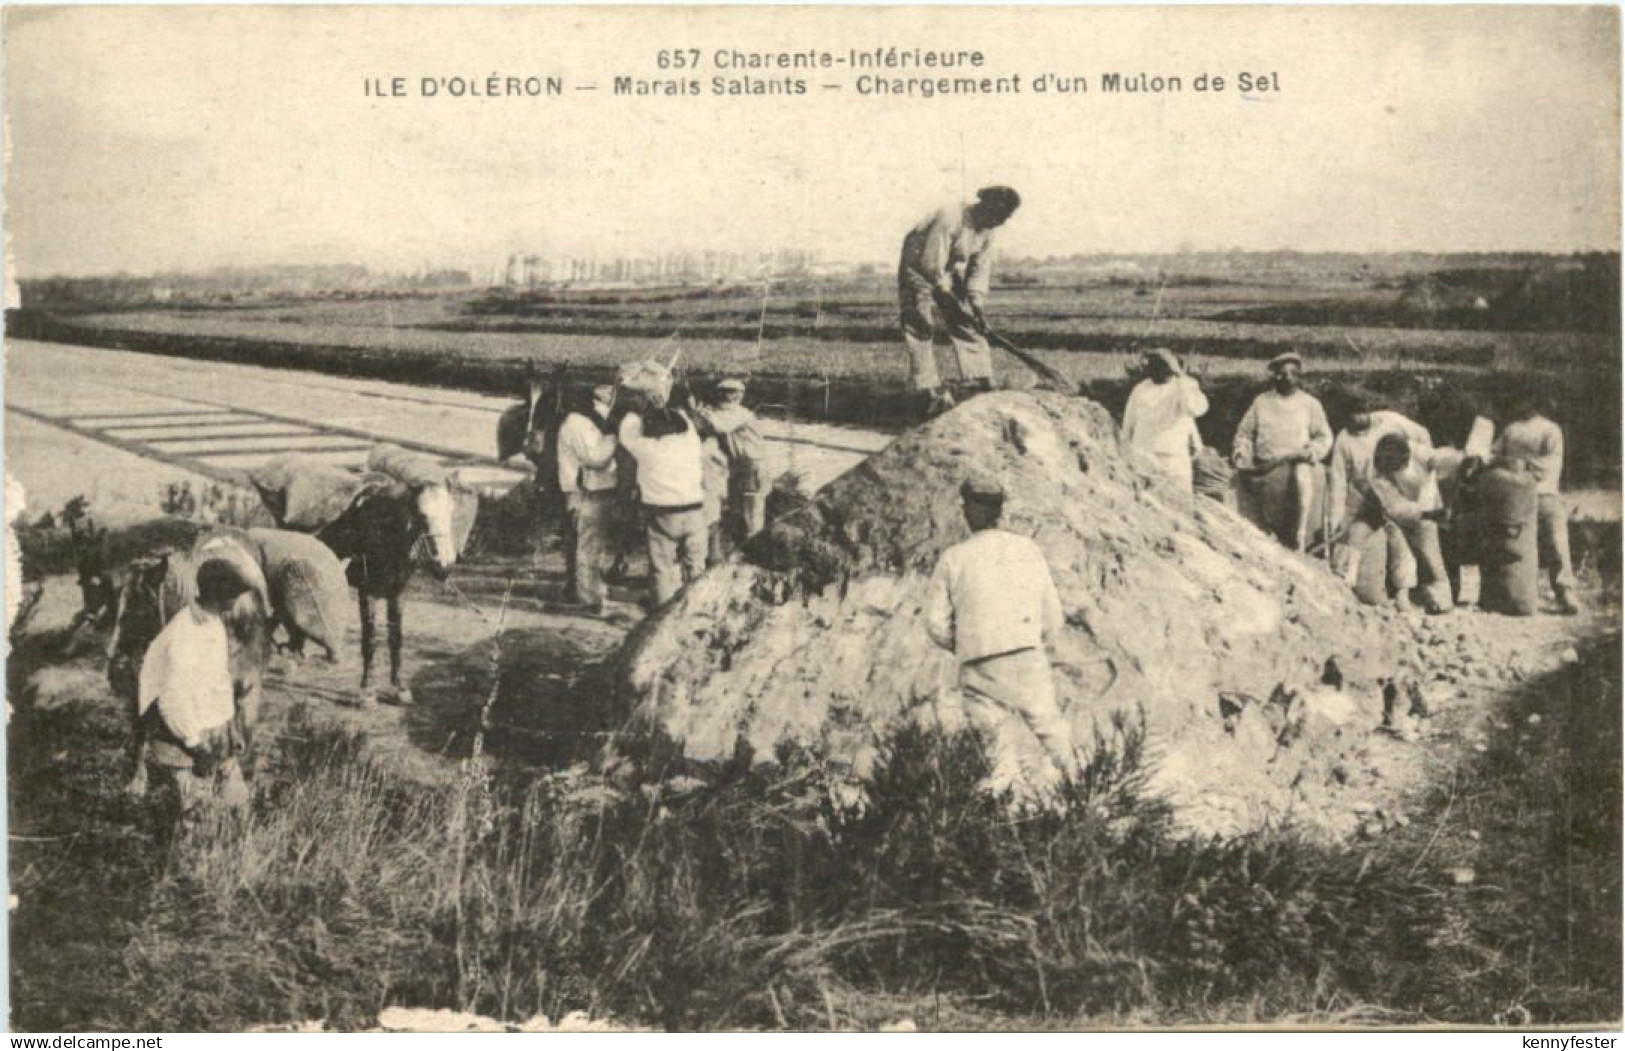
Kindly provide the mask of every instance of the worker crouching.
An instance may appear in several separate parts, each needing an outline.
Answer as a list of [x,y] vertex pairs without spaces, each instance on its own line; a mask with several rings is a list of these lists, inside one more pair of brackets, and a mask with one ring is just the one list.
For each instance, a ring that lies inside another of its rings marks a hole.
[[[1005,495],[996,481],[968,481],[961,486],[963,513],[973,536],[943,552],[932,579],[926,627],[934,643],[953,652],[959,663],[958,685],[968,719],[985,735],[993,765],[992,788],[1045,795],[1077,770],[1077,761],[1071,727],[1058,703],[1046,647],[1065,623],[1060,600],[1041,549],[1030,539],[999,529]],[[1036,738],[1043,751],[1036,754],[1016,729],[1012,715]]]
[[1372,454],[1370,489],[1375,498],[1366,502],[1355,523],[1368,531],[1390,523],[1398,529],[1411,558],[1413,579],[1401,581],[1394,601],[1403,608],[1409,607],[1410,586],[1420,587],[1424,608],[1431,614],[1444,613],[1454,604],[1440,543],[1439,524],[1446,514],[1437,483],[1434,459],[1449,456],[1454,450],[1441,450],[1437,453],[1423,445],[1415,447],[1403,434],[1387,433],[1379,439]]

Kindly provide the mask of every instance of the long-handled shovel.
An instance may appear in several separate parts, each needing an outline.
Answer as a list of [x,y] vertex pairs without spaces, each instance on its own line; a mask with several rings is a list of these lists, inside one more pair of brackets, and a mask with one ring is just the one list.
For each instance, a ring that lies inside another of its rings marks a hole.
[[971,320],[979,333],[992,344],[1009,353],[1043,379],[1052,389],[1065,393],[1077,393],[1078,387],[1054,369],[1029,352],[1023,350],[998,333],[992,330],[981,313],[958,296],[939,290],[937,294],[938,305],[947,313],[949,309]]
[[994,345],[999,347],[1012,355],[1036,373],[1055,390],[1065,393],[1076,393],[1077,387],[1057,371],[1033,355],[1016,346],[1007,339],[989,328],[984,322],[981,327],[985,338]]

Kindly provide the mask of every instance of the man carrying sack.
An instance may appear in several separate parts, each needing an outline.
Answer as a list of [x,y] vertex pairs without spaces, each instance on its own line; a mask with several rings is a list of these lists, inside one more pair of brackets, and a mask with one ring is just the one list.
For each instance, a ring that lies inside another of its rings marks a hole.
[[1257,396],[1238,427],[1233,444],[1233,462],[1238,472],[1237,487],[1238,512],[1300,553],[1308,549],[1316,497],[1316,467],[1329,453],[1333,437],[1321,402],[1301,389],[1302,357],[1290,351],[1276,357],[1268,364],[1273,386]]

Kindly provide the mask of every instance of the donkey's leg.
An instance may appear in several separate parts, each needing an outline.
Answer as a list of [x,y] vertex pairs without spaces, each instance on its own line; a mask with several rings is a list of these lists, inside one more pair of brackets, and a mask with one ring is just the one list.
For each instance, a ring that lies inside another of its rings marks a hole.
[[235,718],[240,752],[251,761],[254,757],[255,734],[263,701],[263,690],[261,673],[255,670],[236,686],[237,698]]
[[370,596],[358,591],[362,658],[362,672],[360,692],[360,702],[362,707],[370,707],[376,704],[376,693],[370,685],[372,663],[375,647],[375,625],[373,615],[373,603]]
[[283,618],[281,622],[287,639],[285,649],[289,655],[298,660],[303,660],[305,655],[304,648],[307,637],[301,629],[288,618]]
[[411,691],[402,685],[400,678],[402,646],[403,642],[401,597],[398,593],[388,598],[386,607],[390,666],[390,683],[399,704],[407,705],[413,702]]
[[126,757],[131,776],[125,787],[126,793],[137,798],[144,797],[148,791],[146,721],[140,716],[138,696],[138,671],[127,655],[117,654],[110,661],[109,678],[115,693],[124,701],[130,733],[126,746]]
[[126,784],[124,790],[127,794],[135,798],[144,798],[149,788],[147,765],[147,739],[145,721],[138,718],[133,721],[131,740],[128,747],[128,754],[132,771],[130,779]]

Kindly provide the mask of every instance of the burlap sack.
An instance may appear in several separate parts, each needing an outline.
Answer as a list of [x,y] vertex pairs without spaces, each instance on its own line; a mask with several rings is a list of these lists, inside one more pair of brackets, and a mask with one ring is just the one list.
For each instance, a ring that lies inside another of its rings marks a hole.
[[669,400],[673,380],[671,370],[656,360],[638,360],[623,364],[618,371],[618,385],[624,390],[641,394],[657,407],[666,405]]
[[374,447],[368,457],[366,465],[368,471],[387,475],[413,488],[417,488],[446,483],[449,477],[446,468],[425,454],[412,452],[390,443],[385,443]]
[[1233,469],[1218,452],[1210,447],[1204,447],[1193,461],[1192,480],[1195,493],[1223,503],[1233,503],[1232,494]]
[[337,518],[349,505],[363,484],[361,475],[343,468],[295,454],[275,458],[250,470],[249,477],[273,518],[281,527],[313,531]]
[[247,531],[229,526],[213,526],[198,538],[189,555],[190,571],[182,580],[182,584],[190,589],[186,596],[188,602],[195,594],[195,576],[197,568],[212,559],[224,560],[237,571],[238,576],[258,594],[266,609],[273,608],[268,583],[266,579],[258,546]]
[[284,530],[254,529],[248,533],[260,551],[271,596],[272,608],[279,619],[336,654],[347,633],[352,608],[350,593],[342,563],[326,545],[309,535]]

